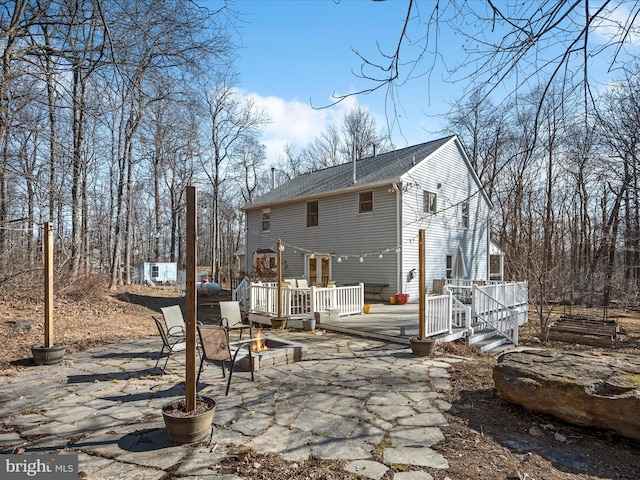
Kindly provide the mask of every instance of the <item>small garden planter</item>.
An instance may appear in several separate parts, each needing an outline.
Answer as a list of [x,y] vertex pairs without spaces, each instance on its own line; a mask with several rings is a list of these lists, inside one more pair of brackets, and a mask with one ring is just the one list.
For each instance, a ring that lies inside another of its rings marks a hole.
[[47,347],[43,345],[33,346],[31,348],[33,359],[36,365],[52,365],[61,363],[65,354],[67,346],[66,344],[56,344],[50,347]]
[[187,413],[185,411],[185,400],[181,399],[165,405],[162,409],[163,416],[169,437],[172,441],[178,444],[185,444],[203,441],[211,434],[213,417],[215,412],[216,403],[215,400],[208,397],[198,396],[196,400],[196,409]]
[[426,338],[428,339],[420,339],[415,337],[410,339],[410,346],[413,354],[417,356],[433,356],[435,350],[436,342],[434,339]]
[[315,330],[316,326],[316,319],[314,318],[310,318],[308,319],[303,319],[303,330],[307,331],[311,331]]
[[273,329],[282,329],[286,328],[287,321],[287,317],[275,317],[271,318],[271,324]]
[[407,294],[399,293],[395,295],[396,301],[397,304],[402,305],[406,304],[409,300],[409,294]]

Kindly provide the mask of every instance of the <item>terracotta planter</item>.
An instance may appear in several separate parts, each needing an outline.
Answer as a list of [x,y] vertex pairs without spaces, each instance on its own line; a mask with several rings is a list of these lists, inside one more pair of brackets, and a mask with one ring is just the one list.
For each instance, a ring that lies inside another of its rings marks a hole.
[[67,346],[66,344],[57,344],[51,347],[46,347],[43,345],[35,346],[31,347],[33,358],[36,365],[51,365],[60,363],[63,359]]
[[395,296],[397,304],[403,305],[407,303],[409,299],[409,294],[405,294],[399,293],[395,295]]
[[285,317],[274,317],[272,318],[271,319],[271,324],[273,329],[284,329],[286,326],[287,322],[287,318]]
[[432,356],[435,350],[436,342],[434,339],[429,339],[421,340],[415,337],[410,339],[410,346],[413,354],[417,356]]
[[185,400],[184,399],[165,405],[162,410],[166,428],[170,439],[174,442],[180,444],[194,443],[204,441],[211,433],[213,417],[215,412],[216,403],[214,399],[199,396],[196,400],[196,410],[187,414],[184,411]]

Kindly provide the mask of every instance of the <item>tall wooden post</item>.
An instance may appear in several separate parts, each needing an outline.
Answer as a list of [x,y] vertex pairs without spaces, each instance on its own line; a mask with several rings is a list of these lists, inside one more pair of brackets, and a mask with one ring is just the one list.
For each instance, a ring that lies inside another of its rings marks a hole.
[[425,340],[426,312],[426,281],[425,248],[425,230],[420,228],[419,233],[419,311],[419,334],[418,338],[421,340]]
[[54,346],[53,337],[53,222],[46,222],[44,225],[44,276],[45,301],[44,312],[44,327],[45,335],[44,344],[46,348],[50,348]]
[[188,413],[196,408],[196,335],[197,313],[197,287],[196,283],[197,269],[197,195],[195,187],[187,186],[186,223],[186,337],[186,344],[185,357],[186,361],[185,390],[185,409]]
[[282,274],[281,263],[281,258],[282,244],[280,239],[278,239],[277,244],[276,260],[277,264],[277,317],[280,318],[282,317],[282,299],[281,282],[282,282],[281,278]]

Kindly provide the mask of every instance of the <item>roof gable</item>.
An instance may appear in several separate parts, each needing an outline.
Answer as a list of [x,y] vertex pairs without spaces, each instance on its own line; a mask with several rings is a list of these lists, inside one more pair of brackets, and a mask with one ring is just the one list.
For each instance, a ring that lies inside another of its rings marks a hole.
[[[257,198],[253,203],[244,207],[245,210],[266,206],[270,204],[285,202],[289,200],[316,196],[349,188],[358,187],[380,183],[398,181],[401,176],[426,159],[448,142],[458,138],[454,135],[421,144],[361,159],[356,162],[356,184],[353,180],[353,161],[343,164],[300,175]],[[475,175],[466,158],[463,158],[466,164]],[[464,151],[460,154],[465,157]]]

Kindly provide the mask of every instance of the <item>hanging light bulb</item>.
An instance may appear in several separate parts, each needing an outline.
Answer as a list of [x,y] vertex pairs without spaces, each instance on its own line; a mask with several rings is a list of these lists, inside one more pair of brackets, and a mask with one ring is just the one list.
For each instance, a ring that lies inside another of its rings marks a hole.
[[284,251],[285,249],[285,248],[284,244],[280,244],[280,251]]
[[379,259],[382,259],[383,258],[383,254],[381,252],[379,255]]
[[338,256],[337,261],[339,263],[343,262],[342,261],[342,257]]
[[400,247],[397,247],[395,250],[396,253],[399,253],[400,251]]
[[364,262],[364,260],[363,256],[360,256],[359,258],[359,262],[362,263]]
[[315,254],[313,253],[311,253],[309,257],[310,259],[314,259],[315,258]]

